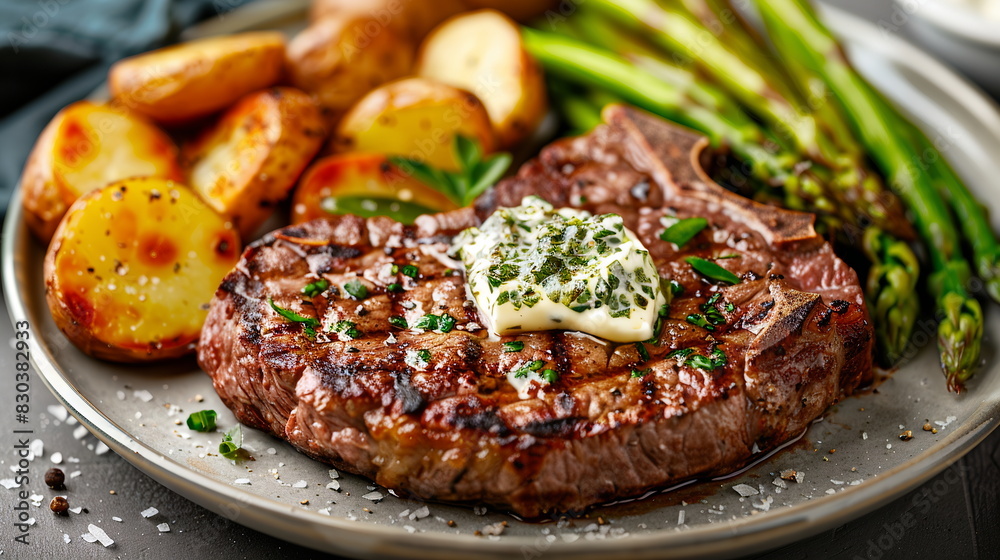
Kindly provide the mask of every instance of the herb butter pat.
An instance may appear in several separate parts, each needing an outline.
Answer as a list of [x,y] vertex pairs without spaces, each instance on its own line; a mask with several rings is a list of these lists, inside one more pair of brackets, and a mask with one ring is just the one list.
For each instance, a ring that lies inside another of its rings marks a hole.
[[621,217],[614,214],[591,216],[588,212],[566,208],[555,210],[551,204],[537,197],[526,197],[518,207],[499,209],[479,227],[465,230],[455,240],[453,249],[464,263],[471,292],[489,329],[497,335],[553,329],[577,330],[617,342],[644,341],[653,336],[658,311],[667,301],[662,292],[656,268],[646,249],[631,231],[625,228]]

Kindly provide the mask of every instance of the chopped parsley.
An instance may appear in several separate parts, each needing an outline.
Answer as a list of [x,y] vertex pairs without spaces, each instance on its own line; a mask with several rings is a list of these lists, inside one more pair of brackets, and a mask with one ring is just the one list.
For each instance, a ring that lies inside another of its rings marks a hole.
[[674,297],[680,296],[684,291],[684,287],[680,283],[675,280],[671,279],[669,283],[671,292]]
[[692,239],[708,225],[707,219],[699,217],[694,218],[689,218],[680,220],[664,230],[660,235],[660,239],[675,244],[678,248],[682,247]]
[[337,322],[331,329],[332,331],[343,335],[352,340],[361,337],[363,333],[357,329],[355,323],[347,320],[343,320]]
[[302,293],[309,298],[315,297],[325,291],[330,285],[329,280],[322,278],[308,284],[302,289]]
[[454,137],[453,152],[460,167],[460,171],[450,171],[439,169],[419,160],[396,156],[388,156],[391,164],[421,182],[439,191],[459,206],[468,206],[478,196],[503,176],[512,161],[511,155],[506,153],[495,153],[485,157],[480,146],[474,139],[457,133]]
[[205,410],[196,412],[190,414],[186,422],[189,429],[200,432],[209,432],[216,429],[216,423],[217,413],[213,410]]
[[704,328],[710,331],[714,331],[715,329],[714,325],[703,315],[699,314],[689,314],[686,318],[687,322],[693,325]]
[[295,322],[303,324],[303,330],[307,336],[314,337],[316,334],[316,330],[320,325],[319,320],[311,317],[306,317],[288,309],[281,308],[273,302],[273,298],[269,298],[268,301],[271,308],[280,315],[286,319]]
[[403,275],[416,279],[419,273],[418,267],[411,264],[409,264],[402,267],[401,271]]
[[552,369],[546,369],[541,372],[540,377],[545,381],[550,384],[556,382],[559,378],[558,372]]
[[355,299],[360,300],[365,299],[368,294],[368,289],[366,285],[362,283],[357,279],[353,279],[345,284],[343,287],[348,294]]
[[427,314],[418,319],[413,328],[431,331],[437,331],[443,333],[448,333],[453,329],[457,321],[451,316],[447,314],[439,315]]
[[503,343],[504,352],[506,353],[519,352],[523,349],[525,345],[523,341],[509,341]]
[[403,329],[409,328],[407,322],[405,318],[400,316],[390,316],[388,320],[391,325],[398,328]]
[[423,362],[428,364],[431,359],[431,352],[426,349],[422,349],[417,351],[417,357]]
[[432,355],[430,351],[426,349],[422,349],[418,350],[408,350],[405,357],[405,363],[410,366],[413,367],[425,368],[430,362]]
[[399,267],[397,264],[393,263],[390,267],[391,274],[398,274],[399,272]]
[[679,365],[688,365],[700,369],[711,371],[717,368],[725,366],[728,362],[727,356],[720,348],[715,347],[707,357],[701,354],[694,354],[694,348],[685,348],[676,350],[667,355],[672,358],[678,358]]
[[545,364],[545,362],[541,360],[535,360],[530,362],[524,366],[514,371],[514,378],[522,378],[527,377],[530,372],[540,370]]
[[650,373],[651,373],[651,368],[645,369],[631,369],[631,378],[640,378],[644,377]]
[[724,306],[725,311],[731,313],[735,310],[735,305],[731,302],[727,302]]
[[387,291],[391,293],[395,293],[402,292],[402,288],[401,284],[397,283],[390,283],[386,288]]
[[693,267],[694,270],[713,281],[734,284],[740,283],[740,278],[733,273],[713,262],[699,257],[688,257],[684,260]]

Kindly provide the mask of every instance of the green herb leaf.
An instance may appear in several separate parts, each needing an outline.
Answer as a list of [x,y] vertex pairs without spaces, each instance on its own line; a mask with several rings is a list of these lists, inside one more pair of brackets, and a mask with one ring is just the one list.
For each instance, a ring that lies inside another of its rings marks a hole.
[[391,284],[387,285],[386,290],[391,293],[395,293],[402,292],[403,290],[401,284],[397,283],[389,283]]
[[417,351],[417,356],[420,360],[426,364],[430,362],[432,356],[430,351],[426,349],[421,349]]
[[634,369],[631,370],[631,378],[641,378],[651,373],[651,368],[643,369],[642,370]]
[[196,412],[190,414],[186,421],[188,427],[192,430],[200,432],[209,432],[216,429],[216,423],[217,413],[213,410],[204,410]]
[[706,319],[706,317],[700,314],[690,314],[686,317],[686,321],[691,324],[704,328],[710,331],[714,331],[715,327]]
[[280,315],[286,319],[303,324],[303,329],[307,336],[314,337],[316,333],[315,329],[319,327],[320,323],[317,319],[303,316],[293,311],[282,308],[274,303],[272,298],[269,298],[268,301],[271,308]]
[[695,217],[680,220],[663,231],[660,235],[661,240],[673,243],[679,247],[682,247],[704,229],[708,224],[707,218]]
[[684,287],[677,281],[672,279],[670,282],[670,288],[671,292],[674,297],[680,296],[684,291]]
[[433,314],[427,314],[418,319],[417,321],[413,326],[417,329],[428,330],[430,331],[437,330],[439,326],[440,317]]
[[636,342],[635,347],[639,355],[640,359],[644,362],[650,360],[650,355],[644,344],[640,342]]
[[355,299],[360,300],[365,299],[368,294],[368,289],[366,285],[362,283],[357,279],[354,279],[344,284],[343,288],[348,294]]
[[530,362],[524,366],[518,369],[514,373],[514,378],[523,378],[527,376],[530,372],[540,370],[545,364],[545,362],[541,360],[535,360]]
[[442,333],[447,333],[451,331],[454,327],[456,323],[456,319],[451,316],[447,314],[443,314],[440,319],[438,329]]
[[324,197],[320,203],[320,208],[329,214],[342,215],[350,214],[365,218],[380,216],[387,216],[405,224],[412,224],[419,215],[432,214],[437,211],[417,203],[390,198],[364,196],[342,196],[338,197]]
[[312,298],[324,292],[330,285],[329,281],[324,278],[319,279],[308,284],[302,289],[302,293],[306,296]]
[[242,449],[243,437],[241,425],[238,425],[225,433],[219,447],[219,454],[228,459],[234,460],[242,458],[242,454],[245,453]]
[[523,349],[525,345],[523,341],[509,341],[503,343],[504,352],[506,353],[519,352]]
[[402,274],[411,278],[417,278],[419,271],[417,266],[409,264],[402,267],[401,270]]
[[389,316],[389,323],[393,326],[402,329],[407,329],[408,325],[406,319],[400,316]]
[[552,369],[546,369],[541,372],[540,377],[548,383],[551,384],[556,382],[559,378],[558,372]]
[[403,172],[422,182],[444,194],[456,204],[460,206],[468,206],[478,196],[502,177],[512,162],[511,155],[504,153],[496,153],[483,160],[483,151],[475,139],[458,134],[454,136],[453,150],[462,170],[455,172],[438,169],[418,160],[394,156],[389,156],[389,161]]
[[679,364],[682,365],[685,363],[687,357],[694,353],[694,348],[682,348],[673,351],[668,354],[667,357],[670,358],[678,359]]
[[347,320],[343,320],[336,323],[331,330],[334,332],[342,334],[353,340],[361,337],[363,333],[357,329],[355,323]]
[[710,370],[714,369],[714,365],[710,359],[700,354],[695,354],[686,360],[686,364],[690,365],[693,367],[701,369]]
[[740,283],[740,278],[731,272],[711,261],[697,257],[688,257],[684,260],[693,267],[692,268],[704,276],[714,281],[735,284]]

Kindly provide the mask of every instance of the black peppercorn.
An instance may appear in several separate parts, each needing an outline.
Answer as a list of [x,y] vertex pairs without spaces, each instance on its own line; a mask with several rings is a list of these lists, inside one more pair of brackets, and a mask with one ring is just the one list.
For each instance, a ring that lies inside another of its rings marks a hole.
[[53,489],[61,489],[64,487],[65,477],[64,473],[58,468],[52,468],[45,472],[44,481],[46,485]]
[[69,507],[68,501],[65,497],[61,496],[55,496],[51,501],[49,506],[52,512],[61,515],[65,515]]

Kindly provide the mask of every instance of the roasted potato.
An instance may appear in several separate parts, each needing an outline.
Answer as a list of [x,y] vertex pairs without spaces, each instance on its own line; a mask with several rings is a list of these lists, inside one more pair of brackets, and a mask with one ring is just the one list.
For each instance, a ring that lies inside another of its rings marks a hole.
[[44,263],[46,299],[56,324],[77,347],[91,356],[113,361],[134,362],[176,357],[192,352],[207,314],[208,303],[225,274],[235,265],[240,254],[240,238],[231,224],[202,202],[192,190],[178,183],[158,178],[130,178],[93,191],[80,198],[67,212],[50,244]]
[[229,106],[248,93],[276,84],[282,76],[285,56],[285,41],[282,33],[270,31],[243,33],[203,39],[167,47],[119,61],[111,67],[108,81],[111,94],[126,106],[163,123],[180,123],[213,113]]
[[526,138],[540,123],[547,109],[544,78],[540,67],[523,47],[518,25],[503,14],[494,10],[481,10],[453,17],[432,31],[422,45],[418,59],[417,75],[471,91],[482,101],[488,112],[501,146],[509,148]]
[[424,78],[408,78],[384,85],[370,92],[351,109],[339,123],[334,141],[334,149],[339,152],[356,151],[397,155],[421,160],[441,169],[457,171],[460,167],[453,151],[454,135],[459,134],[476,139],[485,153],[493,152],[495,144],[494,135],[486,109],[476,96],[467,91]]
[[444,211],[458,208],[453,202],[440,192],[416,180],[392,166],[383,154],[351,153],[325,157],[315,162],[304,174],[295,191],[293,198],[291,220],[295,224],[337,213],[352,213],[362,215],[386,215],[405,223],[411,223],[416,216],[424,213]]
[[69,206],[83,194],[114,181],[134,176],[156,176],[177,180],[182,178],[176,147],[167,135],[141,116],[121,109],[81,100],[68,106],[54,117],[36,141],[22,174],[23,204],[26,222],[33,233],[43,242],[48,243]]
[[332,16],[340,16],[348,14],[361,14],[374,20],[380,27],[369,27],[368,36],[374,36],[383,27],[391,27],[404,32],[412,41],[419,41],[434,27],[449,17],[462,12],[469,8],[459,0],[314,0],[311,5],[310,20],[314,22]]
[[347,14],[328,17],[314,23],[297,35],[289,44],[287,54],[289,75],[293,85],[313,94],[322,106],[334,117],[340,116],[370,90],[388,81],[402,77],[411,71],[414,59],[415,46],[411,40],[393,28],[381,26],[376,20],[368,16]]
[[187,175],[187,181],[210,206],[231,220],[244,238],[249,238],[273,211],[276,204],[285,198],[302,172],[317,153],[326,135],[325,125],[319,107],[308,94],[293,88],[274,88],[247,95],[225,113],[196,139],[182,147],[182,159]]

